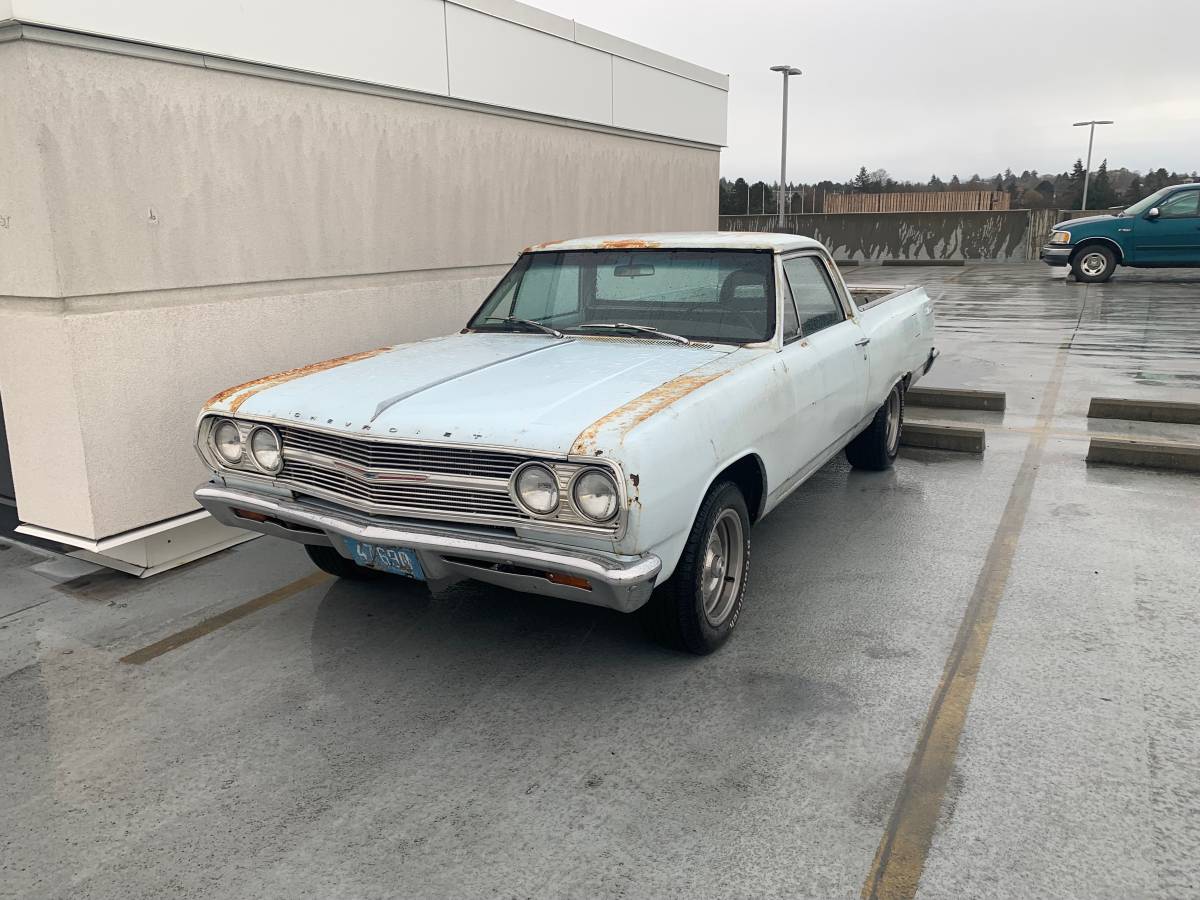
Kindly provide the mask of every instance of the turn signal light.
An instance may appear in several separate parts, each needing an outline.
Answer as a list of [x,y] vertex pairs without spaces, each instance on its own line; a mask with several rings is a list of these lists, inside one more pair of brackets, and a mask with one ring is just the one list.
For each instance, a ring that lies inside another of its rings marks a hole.
[[584,578],[561,573],[547,572],[545,575],[546,579],[552,583],[578,588],[583,590],[592,591],[590,581]]

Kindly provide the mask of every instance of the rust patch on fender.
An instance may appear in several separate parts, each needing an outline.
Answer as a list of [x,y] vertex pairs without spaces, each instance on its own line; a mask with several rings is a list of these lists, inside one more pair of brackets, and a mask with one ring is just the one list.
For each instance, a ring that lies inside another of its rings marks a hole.
[[211,397],[203,406],[206,410],[233,398],[228,411],[235,414],[249,398],[261,391],[305,376],[378,355],[392,348],[384,347],[310,364],[267,376],[226,389]]
[[594,446],[599,433],[609,426],[615,425],[620,428],[621,437],[643,422],[696,390],[726,374],[728,370],[682,375],[638,396],[592,423],[577,436],[570,451],[571,455],[590,455],[594,450],[598,456],[601,451]]
[[640,239],[620,239],[616,240],[603,241],[599,246],[604,249],[650,249],[659,247],[661,243]]

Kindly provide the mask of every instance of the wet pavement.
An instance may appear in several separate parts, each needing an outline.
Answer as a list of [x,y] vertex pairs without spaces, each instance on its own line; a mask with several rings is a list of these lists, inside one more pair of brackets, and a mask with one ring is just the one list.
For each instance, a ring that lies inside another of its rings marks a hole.
[[[1200,275],[1190,272],[1123,272],[1107,286],[1069,283],[1038,266],[976,265],[956,269],[850,269],[851,283],[925,283],[937,301],[941,358],[925,384],[1008,391],[1005,414],[910,408],[911,419],[982,423],[989,433],[984,456],[908,449],[890,474],[851,473],[840,459],[825,467],[755,530],[750,598],[733,642],[704,660],[672,654],[646,641],[633,617],[466,584],[435,598],[398,584],[359,585],[316,578],[301,548],[260,539],[144,583],[0,540],[0,897],[809,897],[898,896],[1180,897],[1200,894],[1200,558],[1200,476],[1085,465],[1088,432],[1158,435],[1200,442],[1200,428],[1086,419],[1091,395],[1200,401]],[[245,615],[218,620],[202,636],[137,665],[120,661],[141,648],[251,601]]]

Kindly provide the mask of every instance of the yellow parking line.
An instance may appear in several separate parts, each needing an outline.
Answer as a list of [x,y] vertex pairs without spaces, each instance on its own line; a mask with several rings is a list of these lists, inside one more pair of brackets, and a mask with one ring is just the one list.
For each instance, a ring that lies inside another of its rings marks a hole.
[[331,576],[318,571],[299,579],[233,608],[204,620],[190,627],[169,636],[125,656],[119,661],[133,665],[141,665],[251,614],[330,580]]
[[1005,591],[1057,403],[1070,348],[1070,340],[1060,348],[1039,409],[1036,428],[1030,430],[1031,438],[961,623],[937,689],[932,700],[894,808],[860,895],[866,900],[907,900],[915,896],[954,767],[960,738],[1001,599]]

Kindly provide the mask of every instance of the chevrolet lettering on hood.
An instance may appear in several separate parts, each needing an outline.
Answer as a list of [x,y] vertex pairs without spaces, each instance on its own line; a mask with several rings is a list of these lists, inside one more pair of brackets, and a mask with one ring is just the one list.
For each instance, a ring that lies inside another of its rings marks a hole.
[[524,252],[459,334],[359,352],[263,377],[216,394],[201,410],[196,447],[214,476],[196,491],[197,500],[223,523],[303,544],[315,565],[346,579],[401,577],[423,582],[436,591],[461,578],[641,614],[661,640],[690,652],[709,653],[731,636],[747,600],[751,527],[831,457],[842,451],[860,469],[887,469],[897,455],[905,391],[933,365],[933,309],[923,289],[874,289],[852,297],[824,246],[792,235],[686,233],[568,240],[535,245]]

